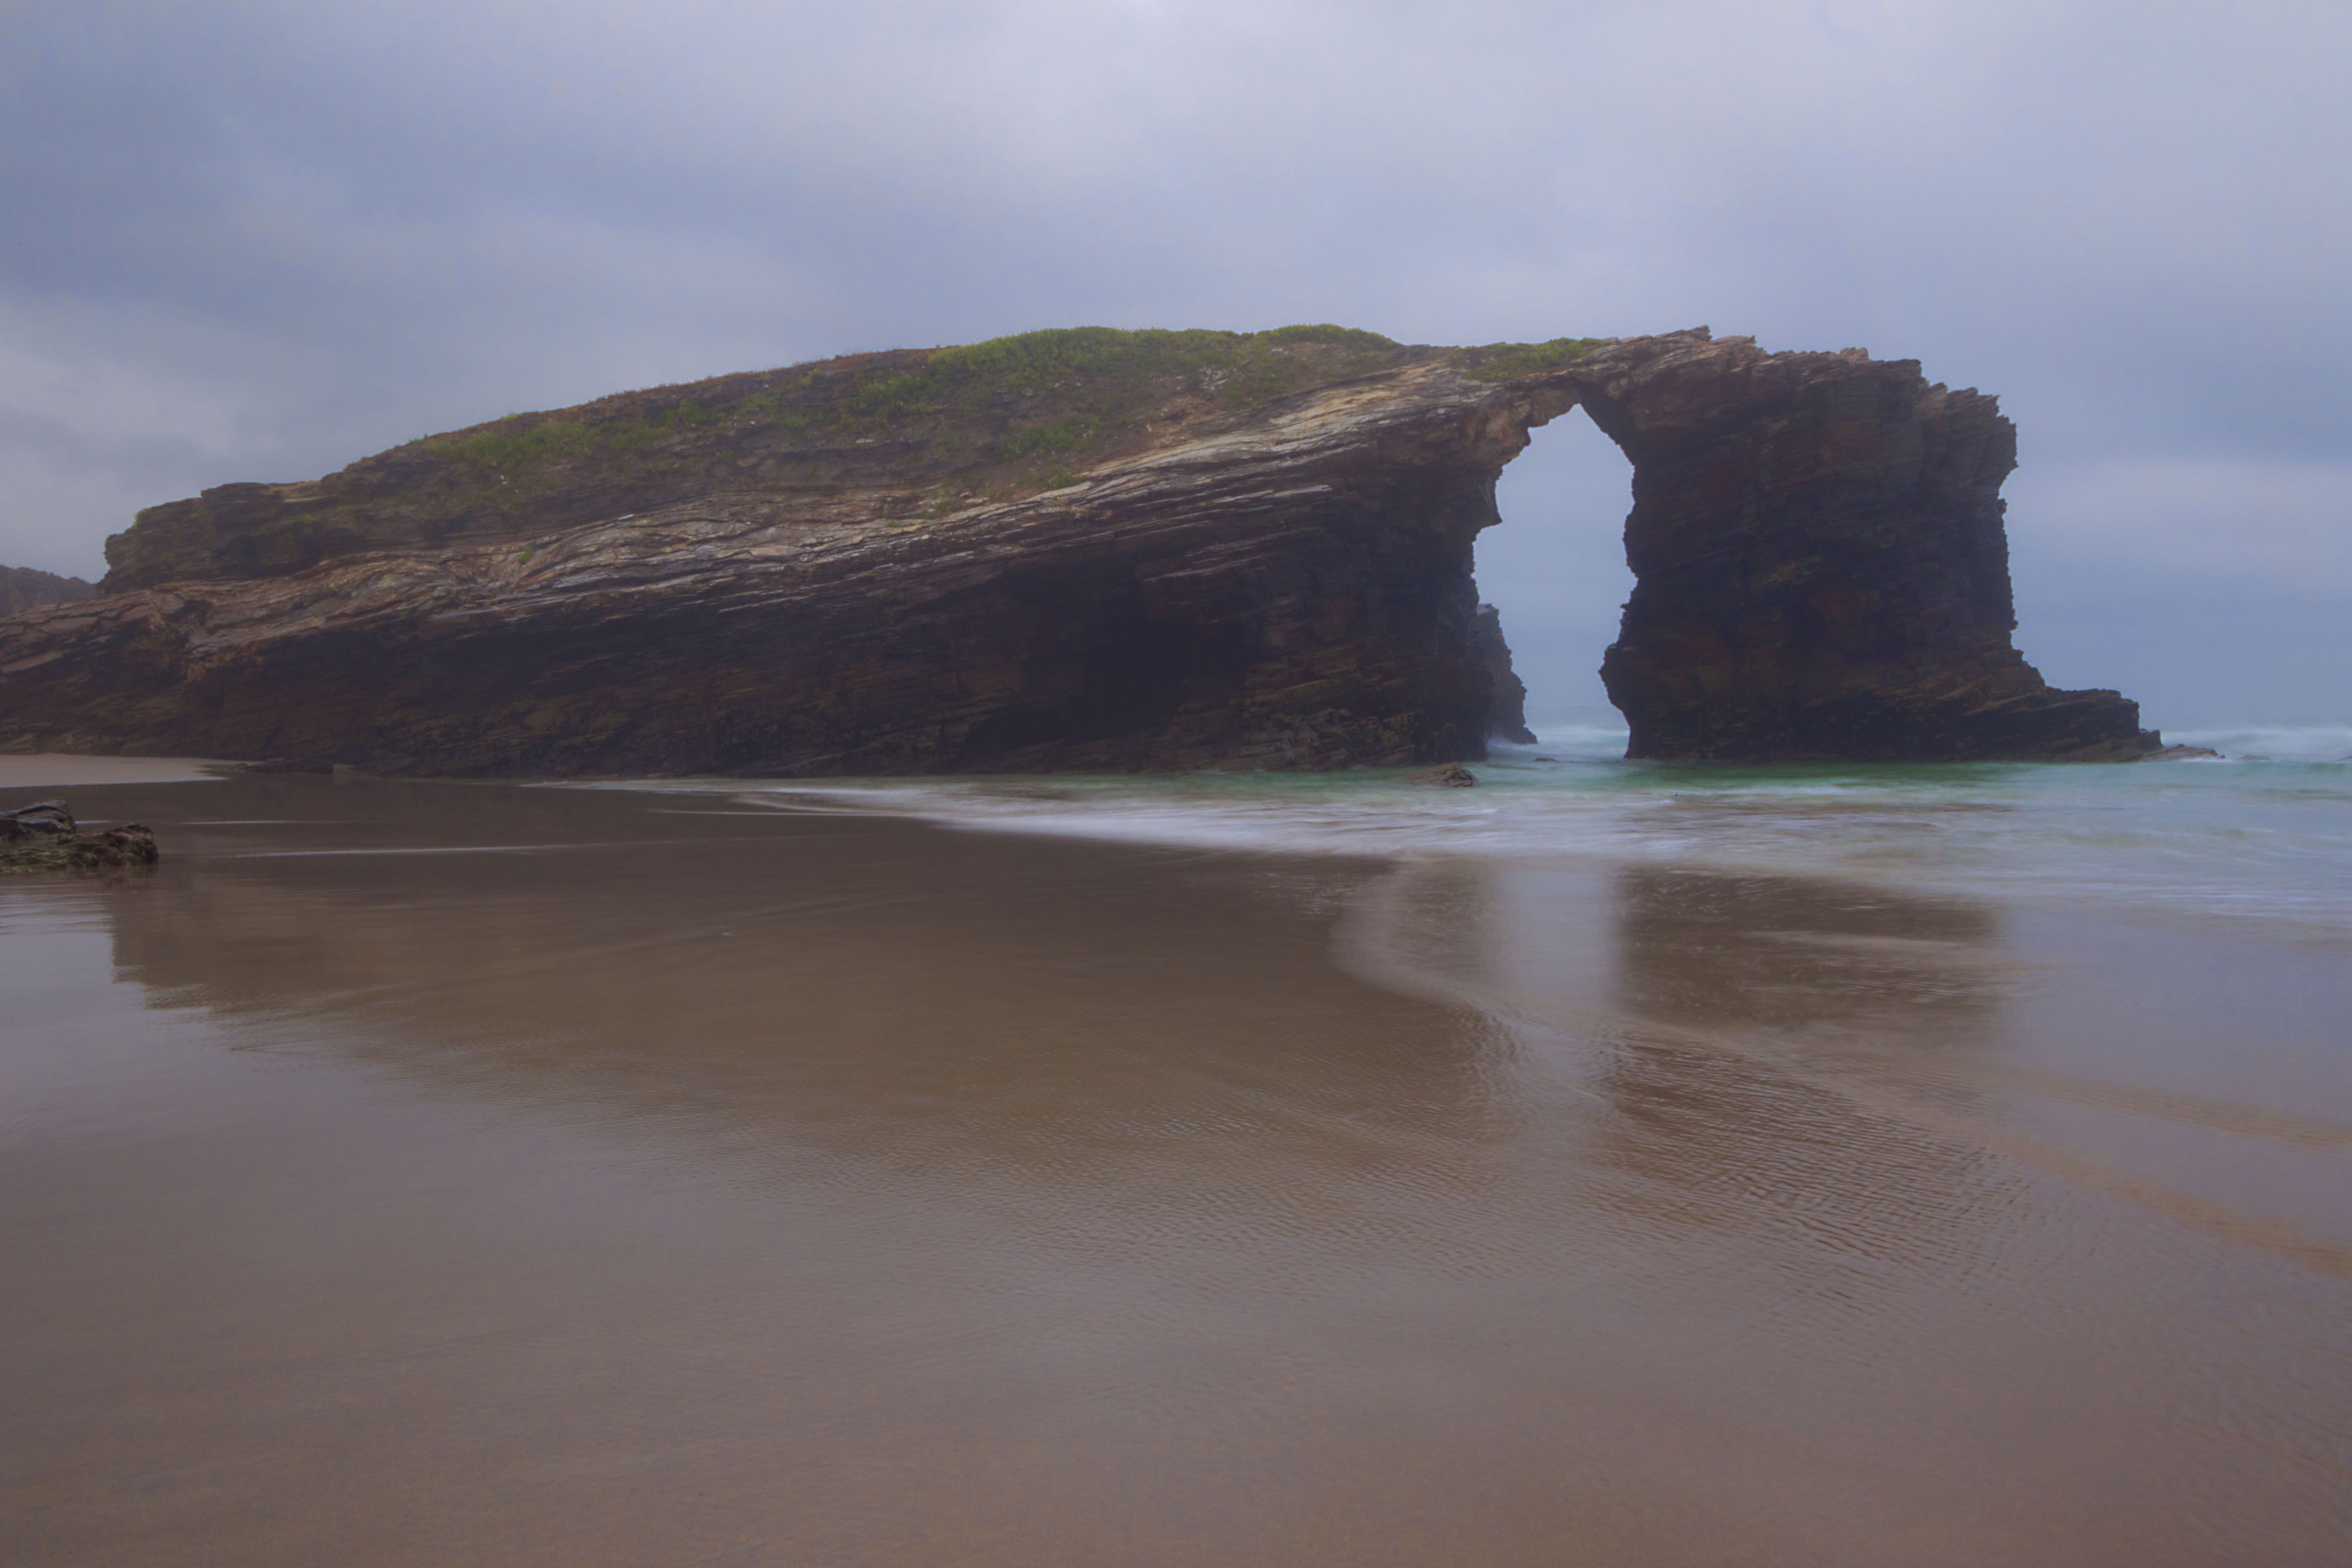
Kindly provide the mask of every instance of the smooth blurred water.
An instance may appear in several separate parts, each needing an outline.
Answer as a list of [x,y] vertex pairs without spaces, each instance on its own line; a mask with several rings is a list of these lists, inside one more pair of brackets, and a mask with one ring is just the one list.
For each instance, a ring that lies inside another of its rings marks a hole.
[[1684,765],[1625,762],[1623,729],[1592,724],[1547,728],[1535,746],[1497,745],[1469,791],[1411,784],[1396,770],[1338,773],[879,781],[704,785],[787,806],[880,809],[966,827],[1178,845],[1395,857],[1427,853],[1811,875],[1906,889],[2275,924],[2352,936],[2352,728],[2252,729],[2178,734],[2169,739],[2223,751],[2225,758],[2127,764]]

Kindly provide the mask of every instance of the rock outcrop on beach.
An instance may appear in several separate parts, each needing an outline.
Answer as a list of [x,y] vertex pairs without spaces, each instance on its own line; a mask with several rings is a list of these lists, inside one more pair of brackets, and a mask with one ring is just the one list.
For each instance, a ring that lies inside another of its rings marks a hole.
[[1706,332],[1445,350],[1319,326],[1255,334],[1053,331],[952,350],[889,352],[635,394],[419,440],[306,484],[225,486],[149,511],[110,542],[100,595],[0,621],[0,748],[328,759],[382,770],[475,774],[688,772],[752,774],[1318,767],[1476,759],[1516,695],[1497,624],[1482,618],[1470,569],[1475,535],[1496,521],[1494,481],[1536,426],[1581,404],[1635,462],[1628,550],[1640,582],[1604,672],[1643,757],[2127,757],[2157,744],[2115,692],[2053,692],[2013,649],[2000,487],[2014,439],[1990,398],[1927,384],[1915,363],[1764,351]]
[[34,569],[0,566],[0,618],[38,606],[74,601],[89,596],[96,592],[95,585],[80,578],[62,576]]
[[133,822],[93,832],[82,831],[63,801],[47,801],[0,812],[0,875],[133,869],[154,865],[160,857],[152,829]]

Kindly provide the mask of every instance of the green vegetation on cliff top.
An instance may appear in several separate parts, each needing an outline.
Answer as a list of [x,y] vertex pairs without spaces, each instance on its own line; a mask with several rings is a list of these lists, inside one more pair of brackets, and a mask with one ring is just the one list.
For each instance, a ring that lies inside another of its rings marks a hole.
[[[1120,330],[1097,327],[1049,330],[934,351],[919,367],[860,386],[845,403],[852,415],[888,422],[977,410],[999,399],[1052,398],[1056,392],[1074,393],[1090,414],[1102,418],[1172,391],[1219,392],[1231,403],[1254,403],[1388,365],[1399,345],[1380,334],[1327,324],[1286,327],[1251,334],[1206,330]],[[1285,353],[1305,344],[1339,352],[1311,359]]]
[[[415,447],[473,470],[530,479],[582,461],[640,466],[658,456],[702,447],[698,432],[719,438],[771,431],[795,446],[802,437],[860,437],[961,423],[972,468],[1005,471],[1054,458],[1052,473],[1030,476],[1034,482],[1072,476],[1066,460],[1103,453],[1136,437],[1144,422],[1175,408],[1244,408],[1394,365],[1408,350],[1377,333],[1320,322],[1246,333],[1211,330],[1052,329],[923,353],[865,355],[611,398],[562,414],[513,416],[471,430],[422,438]],[[1453,353],[1465,374],[1488,382],[1550,370],[1582,357],[1602,340],[1559,339],[1538,344],[1496,343]]]
[[[1547,373],[1582,358],[1606,340],[1575,339],[1454,348],[1402,345],[1374,332],[1319,322],[1247,333],[1212,330],[1053,329],[929,351],[892,350],[615,395],[569,409],[511,416],[465,430],[424,437],[332,476],[265,526],[250,512],[234,518],[242,563],[308,561],[376,539],[438,538],[499,517],[505,526],[657,507],[704,484],[792,483],[794,472],[831,484],[853,473],[891,475],[923,493],[919,515],[937,519],[982,500],[997,501],[1078,483],[1099,462],[1146,449],[1167,426],[1212,419],[1323,386],[1412,365],[1445,364],[1486,383]],[[221,521],[205,500],[149,509],[107,549],[109,561],[127,580],[161,581],[209,559]]]
[[[1246,333],[1205,330],[1054,329],[933,351],[910,368],[898,356],[858,356],[758,377],[729,377],[697,387],[718,395],[688,396],[658,411],[617,407],[600,418],[590,408],[560,416],[515,415],[464,433],[425,437],[418,445],[460,462],[500,469],[530,467],[551,459],[635,452],[664,437],[714,424],[775,424],[788,433],[866,432],[998,409],[1024,426],[1007,441],[1006,457],[1078,450],[1097,433],[1151,405],[1192,394],[1242,406],[1387,366],[1400,346],[1376,333],[1321,323]],[[655,401],[656,393],[605,403]]]
[[531,425],[530,416],[509,416],[489,426],[454,436],[423,438],[438,454],[484,468],[502,470],[529,468],[554,458],[633,453],[662,436],[715,423],[719,416],[689,400],[655,416],[635,418],[621,417],[593,421],[554,416]]
[[1560,338],[1536,344],[1494,343],[1461,352],[1467,376],[1482,381],[1499,382],[1557,369],[1587,356],[1610,340],[1592,338]]

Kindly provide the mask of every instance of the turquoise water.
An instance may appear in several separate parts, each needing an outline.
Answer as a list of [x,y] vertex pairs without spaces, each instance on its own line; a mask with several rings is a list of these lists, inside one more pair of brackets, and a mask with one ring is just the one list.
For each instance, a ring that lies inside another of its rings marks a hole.
[[1474,789],[1435,789],[1400,781],[1397,773],[826,782],[719,786],[761,803],[804,809],[885,810],[964,827],[1188,846],[1382,857],[1460,856],[1793,874],[1945,893],[2231,922],[2279,936],[2352,937],[2352,727],[2209,731],[2168,737],[2223,752],[2224,759],[2110,765],[2017,764],[1693,766],[1624,762],[1623,730],[1591,724],[1544,729],[1534,747],[1497,746]]

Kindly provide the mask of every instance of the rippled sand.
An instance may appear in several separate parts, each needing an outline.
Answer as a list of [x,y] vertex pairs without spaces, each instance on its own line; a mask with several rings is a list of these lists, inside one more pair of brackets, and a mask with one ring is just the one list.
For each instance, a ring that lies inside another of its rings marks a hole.
[[2352,953],[2340,940],[1698,864],[1283,854],[1042,838],[697,794],[411,784],[296,775],[72,790],[77,814],[153,823],[168,858],[152,879],[0,887],[0,1559],[13,1563],[1918,1564],[2335,1563],[2352,1540]]

